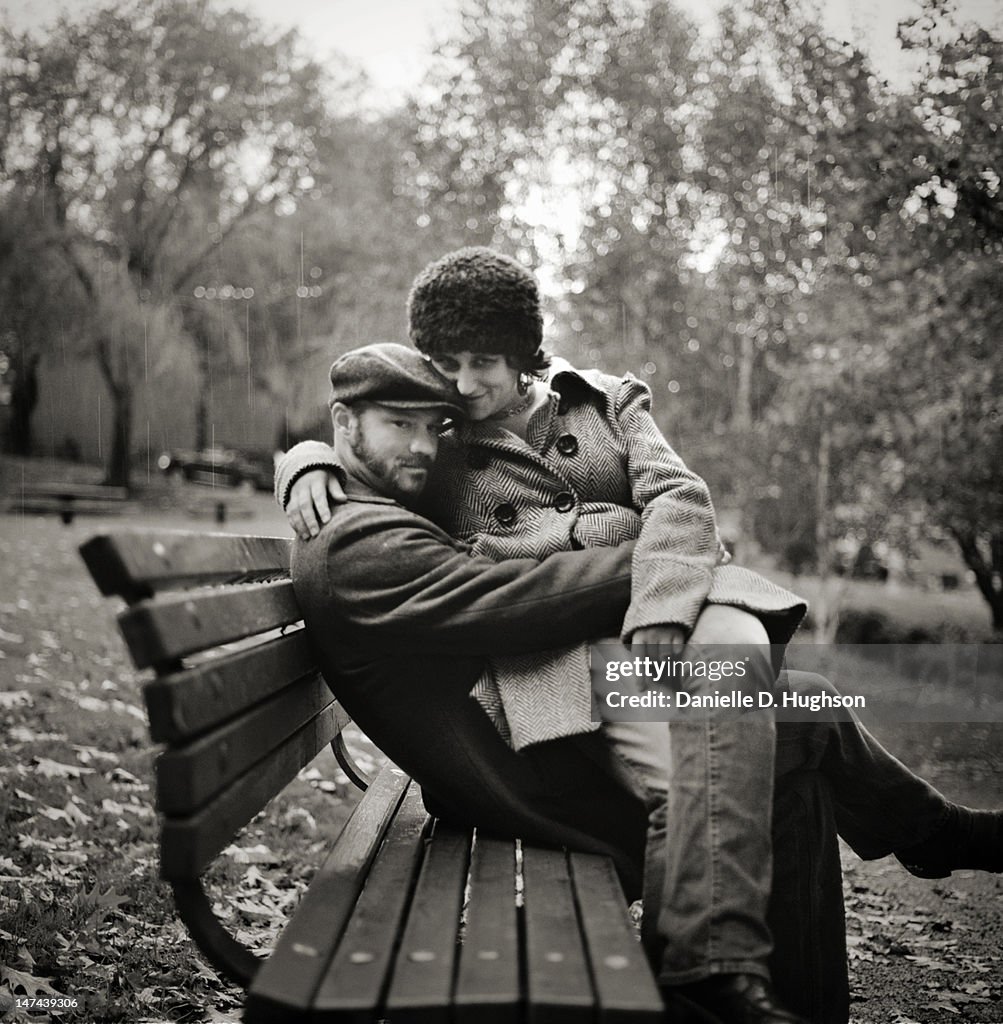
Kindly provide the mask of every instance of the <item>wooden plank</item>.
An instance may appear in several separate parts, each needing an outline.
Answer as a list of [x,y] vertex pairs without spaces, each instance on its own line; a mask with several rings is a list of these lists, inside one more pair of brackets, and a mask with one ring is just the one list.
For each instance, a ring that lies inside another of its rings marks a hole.
[[121,531],[96,535],[81,546],[80,552],[98,587],[104,595],[119,595],[131,602],[165,589],[173,589],[191,585],[253,579],[289,571],[291,542],[288,538],[245,536],[158,529]]
[[386,1004],[386,1016],[397,1024],[431,1024],[450,1020],[454,971],[458,953],[458,931],[464,891],[469,865],[471,838],[470,830],[459,830],[437,820],[424,858],[394,967]]
[[124,514],[137,508],[135,504],[113,499],[76,499],[68,496],[62,497],[40,495],[35,496],[29,494],[5,500],[8,511],[16,513],[55,513],[71,518],[79,514],[98,515],[115,515]]
[[602,1024],[653,1024],[664,1019],[664,1009],[656,984],[629,918],[626,902],[610,858],[572,851],[569,855],[573,885],[591,967],[598,1008],[596,1019]]
[[[216,794],[248,770],[256,771],[256,763],[314,717],[334,702],[334,698],[320,674],[302,680],[241,716],[182,748],[167,751],[158,758],[155,766],[157,807],[162,813],[172,816],[184,816],[195,812]],[[340,709],[338,724],[343,728],[351,719]]]
[[27,484],[18,492],[30,496],[43,496],[61,498],[87,500],[91,499],[113,501],[125,501],[128,497],[128,492],[126,488],[107,485],[67,482],[58,483],[39,483]]
[[191,669],[158,678],[146,684],[143,689],[150,725],[151,738],[156,742],[176,743],[199,735],[259,703],[316,669],[316,659],[304,629],[298,629],[279,637],[220,657]]
[[162,663],[170,664],[180,657],[297,622],[302,618],[290,580],[228,587],[203,588],[141,601],[119,615],[119,624],[137,669]]
[[244,1018],[250,1024],[289,1021],[295,1013],[306,1014],[365,880],[364,875],[375,854],[391,816],[395,813],[409,781],[406,775],[394,766],[387,766],[379,774],[349,819],[289,923],[282,932],[271,956],[258,972],[247,994]]
[[378,1017],[397,940],[424,844],[424,837],[430,820],[423,805],[420,788],[412,784],[387,832],[339,945],[325,973],[315,998],[312,1019],[329,1024],[369,1024]]
[[243,775],[198,812],[188,817],[163,819],[161,835],[161,874],[166,879],[198,876],[238,830],[260,811],[339,731],[338,704],[332,704],[255,766],[254,770]]
[[591,982],[574,900],[566,853],[562,850],[544,849],[523,845],[523,859],[527,1018],[531,1024],[560,1024],[591,1019],[594,1002]]
[[461,952],[454,997],[455,1017],[460,1024],[490,1024],[520,1020],[522,996],[520,977],[517,910],[515,902],[515,843],[478,836],[472,849],[470,879],[470,897],[467,909],[467,927]]

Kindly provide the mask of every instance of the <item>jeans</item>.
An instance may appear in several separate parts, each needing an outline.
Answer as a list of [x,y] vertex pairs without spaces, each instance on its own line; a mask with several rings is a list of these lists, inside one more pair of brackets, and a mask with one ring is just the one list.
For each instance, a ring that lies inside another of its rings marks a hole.
[[[885,750],[847,708],[804,722],[775,722],[772,710],[757,708],[730,718],[708,716],[680,723],[614,722],[603,724],[604,735],[619,757],[618,770],[646,793],[649,815],[642,937],[649,955],[654,951],[662,984],[683,984],[716,973],[744,972],[765,975],[773,941],[765,920],[772,875],[771,821],[774,786],[794,771],[818,771],[830,790],[838,832],[862,859],[878,858],[928,838],[945,818],[948,805],[944,797]],[[825,678],[809,673],[783,672],[775,684],[768,656],[757,652],[749,663],[755,667],[743,680],[729,680],[729,686],[749,693],[780,688],[806,694],[838,692]],[[714,686],[696,678],[687,690],[712,693]]]

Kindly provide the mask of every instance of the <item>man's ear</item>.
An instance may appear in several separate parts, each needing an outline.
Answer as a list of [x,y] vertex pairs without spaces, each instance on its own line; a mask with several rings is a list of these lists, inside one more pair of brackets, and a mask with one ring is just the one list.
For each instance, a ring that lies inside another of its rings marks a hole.
[[358,418],[350,407],[340,402],[334,402],[331,406],[331,415],[335,441],[340,437],[354,444],[358,428]]

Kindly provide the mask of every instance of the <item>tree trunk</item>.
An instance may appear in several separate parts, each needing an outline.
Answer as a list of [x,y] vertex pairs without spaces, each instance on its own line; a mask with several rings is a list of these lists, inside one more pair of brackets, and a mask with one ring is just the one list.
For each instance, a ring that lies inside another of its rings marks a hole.
[[105,484],[112,486],[130,488],[131,460],[132,398],[131,389],[127,386],[114,389],[112,394],[113,408],[113,427],[111,451],[106,471]]
[[823,405],[817,456],[815,539],[816,569],[819,579],[819,596],[815,608],[815,638],[817,642],[827,644],[833,642],[838,622],[839,596],[830,585],[832,572],[831,541],[829,526],[830,504],[831,445],[832,441],[830,421],[831,407],[827,400]]
[[754,339],[747,333],[741,336],[738,364],[738,381],[732,417],[732,423],[738,432],[750,430],[752,424],[752,383],[755,360],[755,352]]
[[11,454],[30,457],[33,453],[33,442],[31,420],[38,398],[38,371],[39,358],[38,354],[32,354],[17,362],[13,376],[11,391],[8,448]]
[[196,403],[195,445],[196,451],[202,451],[210,447],[210,429],[213,381],[212,380],[212,356],[208,332],[199,325],[193,331],[195,341],[199,374],[197,404]]
[[1003,633],[1003,531],[996,531],[989,541],[985,554],[980,548],[978,535],[971,529],[961,529],[952,527],[951,531],[955,536],[965,562],[975,575],[976,583],[990,609],[994,631]]
[[128,371],[116,370],[115,364],[107,338],[97,338],[96,351],[98,365],[112,398],[112,442],[104,481],[106,485],[130,488],[133,383],[128,376]]

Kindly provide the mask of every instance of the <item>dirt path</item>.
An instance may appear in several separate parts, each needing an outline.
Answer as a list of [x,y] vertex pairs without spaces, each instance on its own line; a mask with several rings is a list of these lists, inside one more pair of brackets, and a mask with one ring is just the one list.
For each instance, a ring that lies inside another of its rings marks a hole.
[[[1003,876],[974,872],[957,872],[949,879],[933,882],[911,877],[893,858],[864,863],[844,846],[843,857],[851,979],[851,1020],[856,1024],[922,1024],[1003,1022]],[[1003,748],[1003,728],[999,725],[937,726],[927,724],[883,730],[880,737],[897,754],[953,799],[974,806],[1003,806],[1003,778],[998,760]]]

